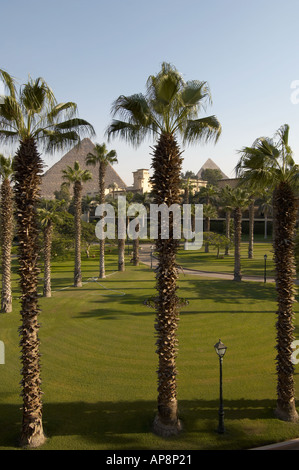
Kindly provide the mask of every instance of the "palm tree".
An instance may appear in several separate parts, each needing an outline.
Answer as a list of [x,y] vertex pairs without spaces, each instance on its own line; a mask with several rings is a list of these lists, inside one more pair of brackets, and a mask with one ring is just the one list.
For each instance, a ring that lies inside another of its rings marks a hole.
[[82,196],[83,184],[91,179],[92,179],[92,174],[87,170],[81,169],[78,161],[75,161],[73,168],[71,166],[67,166],[67,168],[62,171],[64,182],[67,186],[73,184],[74,203],[75,213],[74,217],[75,235],[75,252],[74,275],[74,287],[82,287],[81,259],[81,226],[82,204]]
[[181,187],[184,191],[183,200],[184,204],[189,204],[190,200],[190,193],[192,197],[193,187],[191,183],[190,184],[190,179],[189,177],[186,179],[182,179],[181,183]]
[[51,253],[53,230],[55,224],[61,220],[61,218],[58,209],[66,203],[63,200],[59,201],[47,201],[46,207],[42,207],[38,209],[38,212],[41,225],[43,229],[43,240],[44,262],[44,274],[43,297],[51,297]]
[[199,199],[201,201],[207,203],[205,204],[210,204],[216,198],[218,194],[218,189],[214,186],[209,184],[206,186],[201,187],[198,193]]
[[233,281],[241,281],[242,277],[241,270],[241,247],[242,225],[242,211],[248,206],[249,198],[246,190],[237,187],[232,190],[232,197],[231,202],[233,210],[234,224],[234,276]]
[[273,196],[273,192],[267,188],[265,188],[261,195],[260,202],[258,209],[259,213],[263,215],[264,217],[264,239],[268,239],[268,229],[267,231],[268,225],[268,217],[271,213],[272,215],[273,207],[272,200]]
[[[233,208],[232,203],[233,193],[233,189],[231,186],[227,185],[220,190],[219,197],[221,206],[222,206],[225,211],[226,216],[225,225],[225,234],[226,238],[230,240],[231,238],[231,230],[230,226],[231,222],[231,215]],[[225,255],[229,255],[229,244],[227,244],[225,248]]]
[[294,283],[294,235],[297,212],[297,199],[295,191],[298,185],[299,175],[299,167],[294,161],[289,143],[289,126],[285,124],[279,128],[272,139],[263,137],[257,139],[251,147],[245,147],[240,151],[241,157],[236,168],[237,174],[257,188],[272,188],[273,195],[274,238],[273,242],[276,279],[277,302],[278,306],[276,327],[277,331],[276,340],[277,399],[276,416],[282,420],[297,421],[298,417],[295,405],[294,376],[294,368],[291,357],[294,327],[293,323]]
[[2,281],[1,304],[1,312],[8,313],[12,311],[11,273],[11,250],[13,233],[13,198],[12,179],[13,175],[12,162],[12,158],[6,158],[0,153],[0,177],[2,178],[1,193],[1,207],[0,211],[1,227],[2,264]]
[[[113,119],[107,130],[108,138],[119,136],[137,147],[148,136],[157,136],[158,140],[154,148],[152,161],[153,175],[151,179],[153,200],[156,205],[165,204],[169,207],[180,202],[180,189],[182,158],[180,148],[177,142],[177,136],[181,136],[183,144],[202,141],[217,140],[221,131],[221,127],[215,115],[198,119],[198,115],[206,101],[211,102],[210,91],[207,82],[193,81],[185,82],[177,70],[171,64],[163,63],[159,73],[148,78],[146,95],[141,93],[128,96],[120,95],[113,104],[112,109],[114,117],[118,116],[121,120]],[[161,238],[161,223],[159,223],[158,236],[155,249],[158,257],[158,265],[156,271],[156,286],[157,290],[156,311],[157,354],[159,359],[158,370],[158,413],[154,422],[154,432],[163,435],[177,434],[182,427],[178,418],[176,382],[177,327],[179,311],[179,299],[176,293],[178,272],[176,262],[176,254],[179,242],[173,236],[173,220],[170,212],[169,223],[169,239],[165,240]]]
[[[108,150],[104,142],[103,144],[95,144],[95,153],[88,153],[86,160],[86,164],[94,166],[99,165],[99,200],[100,204],[105,204],[105,180],[106,170],[108,166],[117,163],[117,155],[115,150]],[[105,239],[100,239],[100,251],[99,274],[99,278],[105,278]]]
[[[203,209],[203,215],[205,222],[205,232],[207,233],[207,237],[210,230],[210,222],[211,218],[216,218],[218,214],[216,207],[214,206],[210,203],[206,204],[204,204]],[[205,253],[209,253],[209,242],[205,243]]]
[[0,142],[11,143],[16,143],[18,148],[14,161],[14,185],[17,221],[17,233],[19,244],[18,256],[21,293],[21,308],[22,324],[20,328],[21,342],[23,417],[20,444],[23,446],[36,447],[43,443],[45,439],[42,422],[42,410],[39,343],[38,332],[39,328],[38,319],[39,312],[37,287],[39,270],[38,263],[38,235],[37,208],[43,163],[38,148],[51,152],[79,142],[80,135],[93,133],[92,125],[76,117],[76,104],[71,102],[58,104],[52,91],[43,78],[31,79],[17,91],[15,79],[6,72],[0,69],[0,76],[5,84],[7,95],[2,98],[0,106]]
[[[145,208],[148,216],[150,209],[151,198],[148,192],[141,193],[143,194],[137,193],[132,197],[132,202],[138,203],[143,205]],[[133,254],[132,261],[134,266],[138,266],[139,264],[139,237],[137,237],[133,239]],[[140,226],[139,228],[139,224],[137,224],[136,226],[136,230],[138,233]]]
[[90,221],[90,217],[91,209],[95,207],[96,203],[95,199],[87,195],[85,195],[82,199],[82,209],[85,216],[86,214],[86,222],[89,223]]

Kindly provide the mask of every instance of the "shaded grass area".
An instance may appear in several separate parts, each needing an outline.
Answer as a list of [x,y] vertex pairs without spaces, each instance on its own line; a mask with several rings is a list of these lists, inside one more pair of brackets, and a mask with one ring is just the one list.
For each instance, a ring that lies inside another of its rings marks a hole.
[[[142,303],[155,292],[154,274],[147,266],[132,267],[126,255],[126,272],[118,274],[116,253],[107,253],[106,263],[108,278],[96,282],[98,258],[83,259],[83,288],[72,288],[73,261],[54,262],[53,267],[53,295],[51,299],[40,298],[42,386],[44,394],[44,426],[48,439],[42,449],[174,449],[244,449],[299,436],[299,425],[281,422],[272,415],[276,399],[275,350],[275,290],[273,285],[253,282],[236,283],[214,279],[204,279],[181,274],[179,282],[179,295],[189,300],[189,304],[182,309],[179,323],[178,388],[179,409],[184,428],[180,436],[169,439],[162,439],[152,433],[151,428],[156,409],[156,379],[157,358],[155,352],[154,311]],[[0,386],[0,449],[16,449],[21,423],[20,375],[18,327],[20,323],[18,303],[15,297],[13,314],[0,315],[0,339],[5,342],[6,364],[0,366],[1,379]],[[219,363],[213,347],[220,337],[228,347],[224,362],[223,379],[226,434],[221,436],[216,433],[219,402]],[[18,293],[15,263],[14,268],[14,298]],[[299,380],[297,369],[295,379],[298,388]]]

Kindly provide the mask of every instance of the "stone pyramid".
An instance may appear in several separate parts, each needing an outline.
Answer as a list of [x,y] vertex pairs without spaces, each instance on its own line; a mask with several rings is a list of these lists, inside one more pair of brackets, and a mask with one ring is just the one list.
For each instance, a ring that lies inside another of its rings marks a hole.
[[[88,195],[92,196],[98,193],[98,166],[86,166],[85,159],[89,152],[93,153],[95,146],[89,138],[85,138],[78,144],[61,158],[61,159],[45,172],[42,178],[42,184],[40,193],[42,198],[53,199],[55,191],[59,191],[63,182],[62,174],[62,170],[69,166],[73,167],[75,161],[78,161],[81,168],[89,170],[93,175],[92,179],[84,184],[82,194],[83,196]],[[119,189],[125,189],[127,186],[110,164],[107,166],[105,182],[106,189],[111,183],[116,183]]]
[[228,178],[222,171],[216,163],[210,158],[204,163],[204,164],[198,172],[196,176],[200,179],[201,179],[202,174],[203,170],[208,169],[216,169],[220,171],[223,179],[228,179]]

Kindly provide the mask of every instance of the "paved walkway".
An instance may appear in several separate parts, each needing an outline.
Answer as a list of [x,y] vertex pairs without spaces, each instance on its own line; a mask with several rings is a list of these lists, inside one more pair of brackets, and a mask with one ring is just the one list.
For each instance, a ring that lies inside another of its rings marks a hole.
[[[180,267],[181,272],[185,274],[197,275],[198,276],[215,278],[229,280],[233,280],[233,274],[207,271],[191,269],[182,267]],[[155,268],[157,264],[157,259],[153,256],[151,258],[151,245],[141,245],[139,254],[141,262],[153,268]],[[242,276],[242,280],[247,281],[264,282],[264,277],[252,276]],[[274,283],[275,279],[272,277],[267,277],[267,283]]]
[[[251,450],[299,450],[299,439],[294,439],[288,441],[264,446],[250,449]],[[181,269],[183,273],[187,274],[196,275],[203,277],[208,277],[222,279],[233,280],[233,274],[214,272],[202,271],[198,270],[188,269],[182,267]],[[152,267],[154,269],[157,264],[157,259],[153,256],[151,256],[151,245],[141,245],[139,254],[141,262],[147,265]],[[260,282],[264,282],[264,278],[255,276],[242,276],[242,280]],[[271,283],[275,282],[275,278],[267,278],[267,282]],[[297,279],[295,282],[297,285],[299,282]]]

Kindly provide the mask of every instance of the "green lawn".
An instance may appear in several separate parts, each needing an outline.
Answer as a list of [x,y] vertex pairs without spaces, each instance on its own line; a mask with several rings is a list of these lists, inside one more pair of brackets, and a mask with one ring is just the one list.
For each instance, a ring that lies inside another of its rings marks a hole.
[[[180,250],[177,259],[179,264],[186,268],[212,272],[220,272],[233,274],[234,270],[234,249],[232,248],[229,256],[223,256],[223,249],[220,253],[220,258],[217,258],[217,251],[212,247],[209,248],[209,253],[204,253],[204,246],[198,251],[188,250],[184,251],[183,249]],[[266,269],[267,277],[273,277],[274,273],[273,250],[271,242],[262,242],[254,244],[254,255],[253,259],[248,259],[248,242],[241,242],[241,271],[244,276],[264,276],[264,255],[267,254]]]
[[[189,305],[182,310],[179,324],[178,395],[180,413],[184,429],[179,437],[168,439],[159,438],[150,431],[156,408],[156,375],[157,361],[154,336],[154,311],[142,304],[145,299],[154,294],[154,273],[144,264],[136,268],[128,265],[125,273],[116,273],[117,261],[113,253],[107,253],[107,279],[96,283],[98,262],[97,258],[83,259],[83,275],[85,283],[81,289],[72,288],[73,266],[72,260],[53,263],[53,298],[40,298],[42,385],[44,396],[44,426],[48,439],[42,449],[123,449],[181,450],[186,449],[244,449],[299,436],[299,425],[282,422],[273,417],[276,396],[275,355],[275,285],[251,282],[236,283],[181,274],[179,295],[189,299]],[[16,449],[21,424],[20,373],[18,337],[19,307],[15,298],[13,313],[0,315],[0,339],[5,343],[6,363],[0,366],[1,375],[0,394],[0,449]],[[228,347],[224,362],[224,396],[226,435],[216,434],[219,402],[219,363],[213,347],[220,337]],[[17,296],[17,284],[14,282],[14,295]],[[298,389],[299,379],[297,370],[295,378]]]

